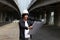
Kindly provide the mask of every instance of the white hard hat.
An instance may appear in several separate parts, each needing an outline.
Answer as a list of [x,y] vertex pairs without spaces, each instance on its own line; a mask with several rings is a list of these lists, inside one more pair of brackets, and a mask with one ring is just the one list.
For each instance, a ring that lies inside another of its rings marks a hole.
[[22,12],[23,14],[26,13],[28,14],[29,13],[27,9],[26,9]]

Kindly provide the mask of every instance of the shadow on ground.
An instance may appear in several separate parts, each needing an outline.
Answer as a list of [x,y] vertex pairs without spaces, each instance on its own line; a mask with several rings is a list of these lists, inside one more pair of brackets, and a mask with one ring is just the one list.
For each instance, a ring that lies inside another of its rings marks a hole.
[[44,26],[40,28],[38,32],[39,33],[34,34],[32,40],[60,40],[60,28],[56,26]]

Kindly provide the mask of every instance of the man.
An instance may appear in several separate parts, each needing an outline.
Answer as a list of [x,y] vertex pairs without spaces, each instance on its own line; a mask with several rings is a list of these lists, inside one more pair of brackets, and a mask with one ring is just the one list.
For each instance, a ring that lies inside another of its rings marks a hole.
[[28,11],[26,10],[24,10],[22,16],[22,18],[19,23],[20,31],[20,39],[23,40],[27,40],[31,37],[29,33],[29,30],[32,29],[32,25],[33,23],[29,20],[28,19]]

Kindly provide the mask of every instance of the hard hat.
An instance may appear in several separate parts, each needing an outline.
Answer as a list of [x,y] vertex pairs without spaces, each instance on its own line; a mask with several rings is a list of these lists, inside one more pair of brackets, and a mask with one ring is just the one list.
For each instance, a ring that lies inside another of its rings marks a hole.
[[26,13],[28,14],[29,13],[27,9],[26,9],[22,12],[23,14]]
[[22,13],[22,18],[23,16],[24,15],[29,15],[29,13],[27,9],[25,9]]

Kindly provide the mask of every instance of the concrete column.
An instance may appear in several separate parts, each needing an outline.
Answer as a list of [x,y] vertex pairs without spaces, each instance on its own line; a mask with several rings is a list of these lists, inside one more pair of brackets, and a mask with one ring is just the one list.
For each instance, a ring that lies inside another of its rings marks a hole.
[[2,22],[3,14],[1,11],[1,18],[0,22]]
[[60,6],[57,4],[55,11],[55,25],[60,27]]
[[6,22],[6,19],[7,15],[8,14],[4,13],[4,20],[3,18],[4,22]]
[[56,25],[59,26],[60,26],[60,12],[56,13],[59,15],[57,15],[58,17],[56,20]]
[[45,24],[47,20],[46,19],[46,12],[44,15],[44,19],[45,23],[44,21]]
[[41,14],[39,19],[42,19],[42,15]]
[[58,26],[60,26],[60,15],[59,13],[58,20]]
[[0,14],[0,22],[1,20],[1,12]]
[[50,15],[49,23],[50,25],[54,25],[54,12],[51,12]]
[[51,13],[47,11],[46,13],[47,13],[46,17],[46,21],[49,26],[50,14]]

